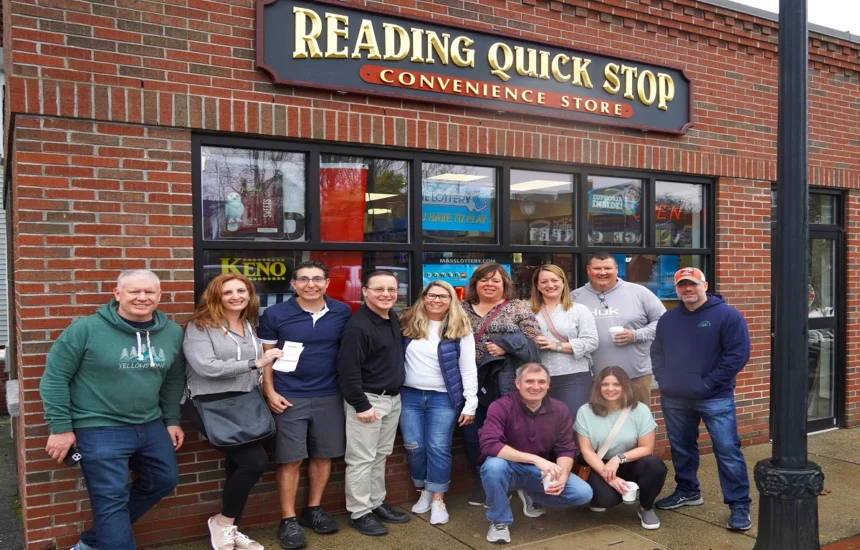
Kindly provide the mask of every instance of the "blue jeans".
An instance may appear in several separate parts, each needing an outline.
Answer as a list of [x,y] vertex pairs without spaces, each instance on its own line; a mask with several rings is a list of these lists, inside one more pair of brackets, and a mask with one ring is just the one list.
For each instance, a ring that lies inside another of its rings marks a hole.
[[742,454],[738,432],[734,397],[699,400],[661,396],[662,410],[671,447],[671,454],[675,472],[676,490],[685,495],[699,494],[700,490],[697,474],[699,466],[699,454],[697,440],[699,436],[699,422],[703,420],[711,438],[718,469],[719,479],[725,502],[731,508],[750,506],[749,481],[746,462]]
[[402,407],[400,419],[400,427],[408,459],[412,479],[415,487],[424,488],[435,493],[446,493],[449,487],[452,462],[451,453],[452,436],[460,412],[450,405],[448,393],[442,392],[418,390],[410,387],[403,387],[400,394]]
[[577,373],[564,375],[552,376],[551,380],[549,393],[550,397],[564,402],[569,408],[574,419],[575,419],[578,411],[581,406],[587,403],[593,379],[590,372]]
[[[105,550],[136,550],[131,526],[162,498],[172,492],[178,483],[178,467],[173,444],[163,422],[159,420],[147,424],[75,429],[76,445],[83,456],[80,462],[91,505],[94,522],[93,528],[81,534],[81,542],[90,547]],[[129,489],[129,469],[133,470],[137,477]]]
[[592,488],[584,481],[572,474],[568,478],[565,488],[559,496],[545,494],[541,479],[542,473],[536,466],[510,461],[496,457],[488,457],[481,468],[482,484],[486,493],[489,509],[485,515],[490,522],[509,524],[513,523],[513,516],[507,494],[515,490],[525,490],[536,503],[548,507],[567,507],[585,504],[592,500],[593,493]]

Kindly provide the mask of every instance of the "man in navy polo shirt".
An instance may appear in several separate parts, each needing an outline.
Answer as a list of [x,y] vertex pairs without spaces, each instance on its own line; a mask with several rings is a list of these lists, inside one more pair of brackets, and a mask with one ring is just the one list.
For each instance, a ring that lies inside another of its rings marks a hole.
[[[305,548],[307,541],[300,524],[320,534],[337,532],[338,526],[321,507],[321,498],[330,475],[332,458],[343,456],[345,449],[344,409],[337,376],[336,363],[342,332],[352,313],[349,306],[324,295],[329,283],[329,270],[325,264],[306,260],[297,266],[291,281],[295,294],[294,298],[266,309],[260,320],[258,335],[266,350],[288,342],[301,344],[303,349],[294,370],[286,371],[267,366],[264,371],[264,392],[277,424],[273,459],[278,464],[277,479],[282,515],[279,531],[280,544],[286,549]],[[301,462],[308,457],[309,485],[307,506],[298,519],[295,506]]]

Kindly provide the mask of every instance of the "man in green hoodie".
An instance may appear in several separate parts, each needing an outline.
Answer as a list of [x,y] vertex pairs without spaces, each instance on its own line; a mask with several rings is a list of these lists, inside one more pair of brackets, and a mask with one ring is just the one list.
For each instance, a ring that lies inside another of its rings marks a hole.
[[[83,533],[74,550],[135,550],[135,543],[131,525],[162,498],[171,493],[178,483],[177,451],[185,439],[180,425],[180,401],[186,382],[181,328],[156,309],[161,296],[160,280],[149,270],[128,270],[119,275],[113,299],[95,314],[79,319],[62,333],[50,350],[40,388],[47,422],[50,428],[46,451],[54,459],[62,463],[72,446],[76,445],[93,513],[94,527]],[[129,469],[138,477],[129,488]]]

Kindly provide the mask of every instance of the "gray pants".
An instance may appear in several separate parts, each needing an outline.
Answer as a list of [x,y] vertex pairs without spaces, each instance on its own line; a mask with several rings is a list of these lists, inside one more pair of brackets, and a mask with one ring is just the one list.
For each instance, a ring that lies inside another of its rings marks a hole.
[[346,420],[345,485],[346,507],[353,519],[364,516],[382,503],[386,497],[385,482],[385,470],[386,458],[392,453],[398,426],[401,409],[400,396],[377,395],[368,393],[367,397],[381,419],[370,423],[362,423],[357,418],[355,409],[346,402],[344,406]]

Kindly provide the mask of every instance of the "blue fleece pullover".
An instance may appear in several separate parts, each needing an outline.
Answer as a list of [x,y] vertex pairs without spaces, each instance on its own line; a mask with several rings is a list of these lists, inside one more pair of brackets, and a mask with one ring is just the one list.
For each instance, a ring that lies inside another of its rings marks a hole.
[[722,296],[708,293],[706,303],[690,312],[683,303],[668,311],[660,319],[656,328],[656,335],[651,347],[653,372],[662,395],[679,398],[706,399],[731,397],[735,386],[735,377],[745,366],[750,356],[750,339],[747,324],[742,315],[734,308],[726,304]]

